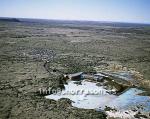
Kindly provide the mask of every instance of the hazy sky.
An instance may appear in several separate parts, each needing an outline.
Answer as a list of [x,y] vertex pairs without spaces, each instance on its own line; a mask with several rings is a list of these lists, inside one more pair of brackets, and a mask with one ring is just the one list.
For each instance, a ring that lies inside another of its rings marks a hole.
[[88,20],[107,21],[116,21],[131,22],[146,23],[150,23],[150,0],[0,0],[0,17],[13,17],[34,18],[56,19],[77,20]]

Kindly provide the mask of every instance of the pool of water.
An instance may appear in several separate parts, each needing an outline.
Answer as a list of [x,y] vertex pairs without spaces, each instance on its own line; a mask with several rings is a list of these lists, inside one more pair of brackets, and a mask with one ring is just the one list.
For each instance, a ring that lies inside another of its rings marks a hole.
[[74,106],[80,108],[91,109],[95,109],[101,107],[99,106],[104,106],[113,99],[117,97],[118,96],[108,94],[109,91],[103,88],[103,86],[98,86],[96,85],[97,83],[87,81],[83,80],[80,85],[75,83],[77,82],[73,81],[68,82],[68,85],[65,85],[65,90],[63,90],[63,91],[56,94],[54,94],[46,96],[46,98],[51,99],[57,100],[61,98],[68,98],[73,101],[72,104]]
[[138,108],[142,111],[150,111],[150,98],[149,96],[145,96],[137,95],[143,92],[142,90],[135,88],[131,88],[129,89],[125,92],[119,96],[114,100],[110,101],[112,102],[108,104],[108,106],[118,108],[116,109],[123,110],[129,110],[134,108],[135,107],[140,107]]
[[134,107],[139,105],[141,106],[142,104],[142,110],[145,111],[150,111],[150,97],[146,96],[142,96],[138,95],[139,93],[143,92],[142,90],[135,88],[131,88],[126,91],[122,94],[118,96],[114,94],[110,94],[109,92],[114,90],[107,90],[103,87],[105,86],[99,86],[95,85],[98,83],[94,82],[90,82],[86,80],[84,80],[79,83],[74,81],[69,81],[67,85],[65,85],[65,90],[62,91],[55,94],[52,94],[45,97],[48,99],[52,99],[57,100],[63,98],[67,98],[71,100],[72,100],[72,106],[80,108],[89,109],[95,109],[99,110],[100,109],[104,109],[106,105],[107,106],[112,107],[121,110],[129,110]]

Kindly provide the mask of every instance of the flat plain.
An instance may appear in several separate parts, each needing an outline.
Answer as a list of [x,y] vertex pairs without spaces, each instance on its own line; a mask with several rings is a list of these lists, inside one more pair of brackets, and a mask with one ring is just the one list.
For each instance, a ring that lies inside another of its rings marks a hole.
[[106,118],[106,115],[102,112],[98,112],[94,110],[80,109],[71,106],[70,100],[62,99],[58,101],[45,99],[45,98],[37,93],[40,88],[47,88],[51,86],[56,87],[60,87],[60,80],[61,74],[48,73],[43,66],[45,61],[49,61],[49,68],[53,67],[65,73],[88,72],[94,72],[96,67],[103,68],[113,64],[120,65],[128,68],[140,73],[139,74],[143,80],[148,82],[142,86],[148,89],[150,86],[149,79],[150,81],[150,25],[142,24],[120,23],[95,22],[87,21],[73,21],[43,20],[23,19],[15,21],[6,21],[4,20],[0,21],[0,96],[0,118],[4,119],[9,118],[14,119],[18,118],[22,119],[37,118],[43,119],[50,118],[54,119],[57,118],[68,118],[72,119],[77,118],[87,118],[91,119],[102,118]]

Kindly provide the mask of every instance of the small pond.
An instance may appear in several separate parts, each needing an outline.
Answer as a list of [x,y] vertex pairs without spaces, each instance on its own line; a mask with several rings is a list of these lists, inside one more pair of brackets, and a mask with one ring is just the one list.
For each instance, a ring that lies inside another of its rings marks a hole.
[[128,109],[131,107],[138,105],[143,105],[143,110],[148,111],[150,111],[150,97],[146,96],[141,96],[137,94],[144,92],[142,90],[135,88],[131,88],[125,91],[125,92],[118,96],[119,95],[112,94],[109,92],[113,92],[113,89],[109,90],[105,89],[104,86],[97,86],[97,83],[88,81],[86,80],[84,80],[80,82],[81,83],[74,81],[69,81],[67,85],[65,85],[65,90],[61,91],[63,92],[59,92],[56,94],[52,94],[45,97],[48,99],[52,99],[57,100],[63,98],[67,98],[71,100],[72,100],[72,106],[80,108],[91,109],[102,109],[106,106],[114,107],[117,109]]

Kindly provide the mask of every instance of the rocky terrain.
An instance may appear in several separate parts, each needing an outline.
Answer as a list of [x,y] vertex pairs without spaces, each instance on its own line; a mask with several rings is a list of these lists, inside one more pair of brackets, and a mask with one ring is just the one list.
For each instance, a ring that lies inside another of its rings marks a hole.
[[[14,22],[6,20],[0,21],[0,96],[0,118],[3,119],[30,119],[34,118],[45,119],[67,119],[101,119],[106,118],[105,112],[91,109],[81,109],[71,106],[71,100],[67,99],[61,99],[57,101],[44,98],[44,96],[39,94],[39,89],[41,88],[46,89],[50,87],[63,89],[62,74],[65,73],[88,72],[92,73],[99,69],[105,70],[110,64],[117,64],[136,72],[135,78],[140,81],[140,87],[149,90],[150,86],[150,36],[150,25],[132,24],[110,23],[84,22],[70,21],[62,21],[32,20],[20,19],[19,22]],[[63,73],[53,73],[52,69],[57,69]],[[44,67],[45,61],[49,61],[47,68],[48,72]]]

